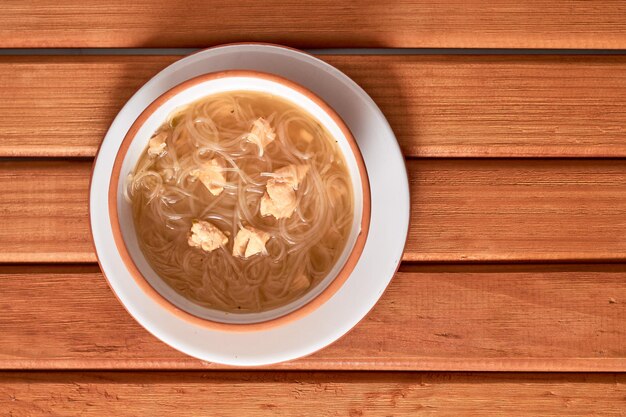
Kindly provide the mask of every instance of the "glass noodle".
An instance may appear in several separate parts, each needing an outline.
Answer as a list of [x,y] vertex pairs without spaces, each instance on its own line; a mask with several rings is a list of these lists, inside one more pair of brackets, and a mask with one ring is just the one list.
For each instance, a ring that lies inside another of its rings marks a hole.
[[[345,161],[334,138],[307,112],[287,101],[264,93],[248,92],[229,92],[210,96],[176,111],[156,132],[167,134],[165,151],[159,157],[149,155],[146,147],[127,183],[126,193],[132,204],[135,226],[142,251],[153,268],[166,283],[189,300],[210,308],[236,313],[263,311],[286,304],[315,287],[329,272],[343,251],[350,231],[354,212],[351,181]],[[296,209],[290,217],[278,219],[260,214],[260,202],[266,191],[266,184],[281,167],[305,164],[309,169],[296,190]],[[188,245],[188,239],[192,223],[198,220],[210,222],[228,236],[228,244],[210,252]],[[246,225],[270,233],[265,252],[244,258],[233,255],[233,241],[238,231]],[[223,190],[219,195],[214,195],[191,173],[215,157],[223,162]],[[260,118],[265,118],[277,136],[261,151],[257,144],[247,140],[253,124]]]

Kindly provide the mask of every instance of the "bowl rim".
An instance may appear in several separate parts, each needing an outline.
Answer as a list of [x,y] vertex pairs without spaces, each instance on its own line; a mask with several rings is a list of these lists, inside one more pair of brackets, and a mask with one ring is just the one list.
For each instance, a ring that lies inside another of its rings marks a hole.
[[[178,317],[193,324],[213,330],[236,332],[262,331],[292,322],[308,315],[330,299],[345,283],[354,269],[363,251],[368,235],[371,217],[371,200],[369,179],[364,161],[356,140],[348,127],[338,113],[322,99],[306,87],[278,75],[252,70],[224,70],[204,74],[191,78],[167,90],[148,105],[132,124],[122,141],[116,153],[108,189],[108,208],[115,246],[126,268],[137,285],[153,300],[161,307]],[[118,189],[122,165],[131,144],[140,129],[151,115],[166,102],[183,91],[201,83],[218,79],[236,77],[251,77],[281,84],[305,96],[321,108],[341,130],[348,143],[356,162],[361,183],[363,204],[360,224],[361,228],[353,247],[344,264],[335,277],[319,294],[301,306],[281,316],[259,322],[247,323],[225,323],[197,316],[175,305],[155,289],[143,275],[130,255],[122,234],[118,211]]]

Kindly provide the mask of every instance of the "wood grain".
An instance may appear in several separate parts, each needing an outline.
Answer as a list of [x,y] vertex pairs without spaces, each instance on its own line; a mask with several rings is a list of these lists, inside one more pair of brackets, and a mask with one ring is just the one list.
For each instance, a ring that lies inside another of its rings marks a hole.
[[[626,259],[626,165],[622,160],[456,159],[410,160],[408,167],[412,197],[411,227],[403,260],[435,262],[534,261],[590,261]],[[0,206],[0,262],[96,262],[90,239],[87,209],[90,162],[75,161],[36,162],[15,160],[0,163],[0,189],[4,190]]]
[[166,414],[170,416],[217,415],[225,417],[314,415],[319,416],[392,416],[421,415],[452,416],[469,415],[492,416],[588,416],[592,415],[621,416],[626,405],[626,376],[622,374],[587,375],[583,374],[466,374],[404,373],[301,373],[233,372],[187,373],[174,372],[128,373],[99,372],[95,373],[38,373],[0,373],[0,407],[13,417],[40,415],[71,415],[92,416],[113,415],[117,417]]
[[[392,125],[405,154],[410,157],[572,157],[591,156],[626,157],[626,56],[449,56],[439,55],[405,56],[340,56],[324,55],[320,57],[344,71],[365,89],[382,109]],[[114,117],[131,95],[152,76],[180,56],[4,57],[0,62],[0,156],[93,156]]]
[[95,261],[94,250],[90,238],[87,201],[90,170],[91,163],[70,161],[39,162],[21,162],[15,161],[0,161],[0,188],[3,192],[0,201],[0,262],[68,262]]
[[[379,302],[365,319],[339,341],[311,356],[271,367],[275,369],[351,370],[440,370],[527,371],[626,371],[626,330],[623,325],[626,315],[626,265],[432,266],[412,267],[397,274]],[[148,370],[225,368],[219,365],[199,361],[176,351],[156,339],[136,323],[111,293],[103,276],[93,268],[61,266],[32,268],[22,267],[0,268],[0,335],[0,369],[144,369]]]
[[477,0],[470,3],[459,0],[447,0],[432,2],[401,0],[388,3],[374,1],[338,2],[332,0],[251,2],[241,3],[223,0],[208,2],[178,1],[174,3],[151,0],[140,0],[130,3],[120,0],[83,2],[76,0],[60,3],[49,0],[10,0],[3,3],[3,24],[0,30],[0,47],[204,47],[226,42],[257,41],[280,43],[301,47],[433,47],[456,48],[626,48],[626,6],[620,0],[601,0],[590,2],[563,0],[548,2],[537,0],[518,2],[511,0]]
[[412,160],[408,165],[411,195],[411,224],[408,241],[403,259],[409,261],[550,261],[613,260],[624,259],[626,251],[626,165],[623,160],[563,160],[457,159],[437,160]]

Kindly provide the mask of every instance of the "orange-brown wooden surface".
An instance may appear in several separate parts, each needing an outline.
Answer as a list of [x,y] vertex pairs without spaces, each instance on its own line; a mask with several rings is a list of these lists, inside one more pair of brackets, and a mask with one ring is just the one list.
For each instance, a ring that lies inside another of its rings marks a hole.
[[12,417],[40,415],[66,415],[127,417],[141,415],[166,415],[174,417],[202,415],[214,415],[228,417],[255,416],[348,416],[352,417],[391,416],[553,416],[557,415],[580,416],[622,416],[626,405],[626,376],[622,374],[585,375],[575,374],[522,374],[518,375],[474,373],[444,374],[422,373],[316,373],[219,372],[187,373],[174,372],[159,373],[38,373],[0,373],[0,408]]
[[0,189],[2,193],[0,200],[0,262],[95,262],[95,256],[90,237],[87,200],[89,179],[91,163],[62,161],[54,162],[16,161],[0,161]]
[[[273,42],[304,48],[519,48],[501,55],[422,54],[417,49],[377,55],[378,51],[317,51],[320,57],[343,71],[367,91],[386,115],[407,158],[411,193],[411,226],[401,268],[376,306],[355,328],[334,344],[308,357],[256,370],[238,370],[188,357],[159,341],[135,322],[115,297],[98,268],[89,235],[88,184],[93,157],[114,116],[140,86],[187,51],[131,51],[130,55],[101,49],[84,57],[54,50],[50,56],[27,50],[0,56],[0,416],[67,415],[208,415],[235,416],[278,415],[355,416],[402,415],[498,416],[531,415],[623,416],[626,405],[626,59],[626,2],[615,0],[579,1],[446,0],[425,2],[417,0],[342,2],[332,0],[263,2],[122,0],[92,1],[8,0],[1,5],[0,48],[203,48],[226,42],[247,41]],[[535,54],[520,48],[605,49],[613,54]],[[446,373],[442,371],[490,371],[473,373]]]
[[8,0],[3,3],[3,16],[0,28],[0,47],[204,47],[227,42],[250,41],[274,42],[299,47],[429,47],[464,48],[626,48],[626,6],[621,0],[604,0],[588,1],[560,0],[548,2],[541,0],[516,1],[512,0],[445,0],[437,1],[399,0],[388,2],[372,0],[345,2],[332,0],[240,2],[225,0],[202,2],[187,0],[168,2],[153,0],[95,0],[87,2],[78,0],[60,2],[49,0]]
[[[366,318],[347,335],[331,346],[305,358],[271,367],[284,369],[351,370],[411,370],[572,371],[626,371],[626,280],[626,265],[489,266],[485,267],[451,266],[406,267],[396,275],[380,301]],[[119,303],[95,267],[20,267],[0,268],[0,307],[3,312],[0,322],[0,369],[203,369],[224,367],[191,358],[160,342],[138,325]]]
[[[584,160],[498,159],[426,159],[408,161],[412,200],[411,227],[403,260],[410,261],[446,262],[469,261],[590,261],[626,259],[626,164],[621,160],[597,159]],[[17,161],[0,162],[0,189],[5,190],[0,205],[0,262],[96,262],[95,254],[90,241],[87,202],[91,161]]]
[[[484,157],[543,157],[626,156],[626,56],[476,56],[416,55],[374,56],[323,55],[319,57],[344,71],[362,86],[380,106],[392,125],[405,154],[410,157]],[[0,84],[3,99],[0,104],[0,156],[84,156],[93,157],[112,120],[126,100],[147,80],[180,56],[66,56],[12,57],[0,57]]]

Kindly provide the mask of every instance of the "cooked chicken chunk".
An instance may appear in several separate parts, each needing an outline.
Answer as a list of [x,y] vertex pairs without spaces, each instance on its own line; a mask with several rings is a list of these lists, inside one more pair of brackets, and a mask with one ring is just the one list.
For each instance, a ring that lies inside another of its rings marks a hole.
[[206,221],[201,221],[193,222],[188,239],[189,246],[199,248],[207,252],[210,252],[227,244],[228,238],[222,231],[212,224]]
[[267,181],[266,187],[266,191],[261,200],[260,209],[261,215],[266,216],[271,215],[278,219],[291,217],[296,208],[296,204],[297,200],[295,192],[306,175],[309,169],[308,165],[289,165],[275,171],[274,176]]
[[279,169],[274,172],[276,178],[280,178],[284,181],[289,183],[296,191],[303,180],[309,170],[309,165],[295,165],[291,164],[293,165],[288,165]]
[[148,155],[153,157],[162,156],[165,152],[166,146],[167,132],[161,132],[156,134],[149,140],[148,149]]
[[217,159],[211,159],[204,164],[201,168],[191,171],[190,175],[200,180],[204,186],[208,189],[210,193],[216,196],[222,193],[224,189],[223,185],[226,181],[223,172],[224,165]]
[[254,121],[250,132],[246,136],[246,140],[253,143],[257,145],[259,149],[259,156],[263,156],[264,150],[266,146],[270,143],[275,140],[276,136],[275,132],[268,121],[261,117]]
[[270,237],[270,234],[249,226],[247,227],[242,227],[237,234],[234,241],[233,251],[233,255],[245,258],[247,258],[259,253],[266,254],[267,252],[265,246]]

